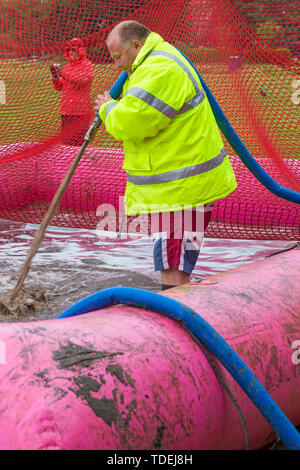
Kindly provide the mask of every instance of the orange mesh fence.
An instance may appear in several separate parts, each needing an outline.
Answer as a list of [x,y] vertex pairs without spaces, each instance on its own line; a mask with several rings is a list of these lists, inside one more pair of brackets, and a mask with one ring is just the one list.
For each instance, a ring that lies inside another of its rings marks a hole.
[[[96,96],[111,87],[119,75],[109,56],[105,43],[109,31],[121,20],[135,19],[161,35],[190,58],[211,90],[236,132],[253,156],[274,180],[284,187],[300,192],[299,129],[300,80],[299,73],[299,24],[300,10],[297,2],[282,0],[230,0],[81,0],[1,0],[0,5],[1,15],[0,30],[0,217],[23,222],[40,223],[51,201],[77,153],[86,130],[93,119],[93,104]],[[93,229],[115,227],[103,222],[109,206],[115,208],[117,222],[121,213],[126,181],[122,167],[123,155],[122,143],[114,141],[102,125],[86,151],[61,201],[60,207],[52,223],[56,225]],[[214,205],[213,218],[206,235],[221,238],[231,238],[300,240],[300,205],[286,201],[272,194],[258,182],[241,161],[224,137],[224,141],[238,180],[238,188],[232,195]],[[58,63],[64,68],[67,63],[65,48],[73,38],[79,38],[87,60],[93,67],[86,108],[73,111],[63,107],[60,88],[54,86],[50,69],[51,64]]]

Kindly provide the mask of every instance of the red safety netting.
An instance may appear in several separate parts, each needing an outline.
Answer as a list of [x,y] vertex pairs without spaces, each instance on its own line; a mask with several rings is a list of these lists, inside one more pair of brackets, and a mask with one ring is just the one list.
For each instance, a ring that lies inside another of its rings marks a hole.
[[[94,75],[90,91],[90,109],[84,113],[85,125],[93,119],[92,106],[96,96],[111,87],[119,75],[111,61],[104,41],[113,26],[123,19],[135,19],[157,32],[185,53],[194,63],[246,147],[272,178],[284,187],[300,192],[299,127],[300,80],[299,75],[299,4],[285,0],[171,0],[32,0],[1,0],[0,5],[1,12],[0,65],[0,217],[25,222],[40,223],[51,201],[80,147],[79,138],[83,121],[70,121],[67,130],[61,131],[60,91],[53,88],[49,66],[54,62],[66,65],[65,44],[74,37],[81,38],[89,61],[93,64]],[[103,222],[105,213],[112,207],[121,212],[125,187],[125,175],[121,168],[123,157],[122,144],[108,135],[103,125],[85,152],[64,196],[52,224],[73,227],[114,229],[113,225]],[[275,239],[300,240],[300,205],[286,201],[272,194],[254,178],[224,138],[224,142],[237,176],[238,188],[234,193],[214,206],[213,218],[206,235],[221,238]]]

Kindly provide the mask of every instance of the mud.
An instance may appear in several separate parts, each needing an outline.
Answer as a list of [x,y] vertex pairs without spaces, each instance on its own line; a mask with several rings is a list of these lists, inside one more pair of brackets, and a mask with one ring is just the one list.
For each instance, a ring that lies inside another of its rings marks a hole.
[[165,426],[163,422],[161,425],[157,426],[157,434],[155,439],[154,439],[152,444],[154,449],[160,449],[161,447],[163,436],[164,431],[166,427]]
[[74,379],[74,389],[70,388],[77,396],[82,398],[97,416],[103,419],[107,425],[111,426],[113,422],[116,422],[119,413],[116,404],[114,400],[103,397],[100,399],[92,396],[91,392],[98,392],[101,384],[95,380],[89,377],[81,376]]
[[118,355],[122,355],[122,352],[118,352],[96,351],[70,342],[59,350],[53,352],[53,359],[59,363],[58,368],[65,369],[76,366],[85,367],[89,367],[92,362],[97,359],[101,359],[107,357],[111,358]]
[[130,385],[133,389],[135,386],[135,382],[129,375],[126,371],[124,371],[122,367],[118,364],[112,364],[108,366],[107,365],[106,372],[111,374],[112,376],[116,376],[120,382],[126,385]]
[[18,321],[20,317],[30,319],[34,319],[37,312],[43,309],[48,306],[48,300],[45,291],[37,288],[28,287],[20,290],[18,297],[13,301],[11,301],[10,296],[0,295],[0,320],[8,318],[12,321]]

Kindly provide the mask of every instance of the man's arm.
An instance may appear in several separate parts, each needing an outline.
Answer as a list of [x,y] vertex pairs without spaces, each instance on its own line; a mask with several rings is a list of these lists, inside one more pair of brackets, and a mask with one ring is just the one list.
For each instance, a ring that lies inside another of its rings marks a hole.
[[133,96],[129,96],[118,101],[111,101],[101,106],[99,114],[106,127],[107,131],[117,140],[141,141],[148,137],[153,137],[158,134],[158,132],[170,123],[170,119],[160,113],[145,103]]
[[93,81],[94,75],[93,71],[93,67],[91,63],[89,63],[81,66],[75,67],[71,69],[65,70],[61,70],[61,75],[62,79],[74,85],[79,88],[87,85]]
[[[100,116],[105,125],[108,132],[119,141],[141,141],[155,136],[164,128],[170,124],[187,99],[186,89],[184,85],[188,78],[185,72],[178,67],[175,62],[166,66],[150,63],[146,65],[144,64],[134,72],[134,80],[130,80],[130,86],[127,90],[125,96],[119,101],[108,100],[108,95],[100,104],[98,108]],[[190,91],[191,97],[195,91],[190,84]]]

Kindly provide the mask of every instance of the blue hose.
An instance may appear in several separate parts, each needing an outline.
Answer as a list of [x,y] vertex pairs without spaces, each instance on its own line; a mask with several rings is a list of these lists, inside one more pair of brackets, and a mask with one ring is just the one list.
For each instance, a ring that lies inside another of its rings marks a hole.
[[221,363],[225,367],[262,414],[273,429],[289,449],[300,450],[300,435],[296,429],[281,410],[248,367],[235,352],[213,328],[191,308],[175,300],[157,293],[135,288],[123,287],[113,287],[95,293],[81,300],[60,314],[57,318],[63,318],[75,316],[119,304],[123,304],[152,310],[166,315],[181,322],[186,327],[193,332],[198,339],[210,350]]
[[110,94],[113,99],[117,99],[120,95],[122,92],[123,86],[126,81],[128,77],[128,74],[125,72],[123,72],[113,85],[109,91]]
[[[109,91],[110,94],[113,99],[117,99],[120,95],[122,92],[124,83],[125,83],[129,75],[125,72],[123,72],[118,78]],[[94,138],[96,133],[102,122],[98,111],[95,111],[95,117],[85,136],[84,140],[86,141],[86,145]]]
[[217,123],[220,129],[236,153],[244,164],[257,179],[264,186],[271,192],[280,198],[285,199],[291,202],[300,204],[300,193],[281,186],[260,166],[248,150],[234,130],[220,106],[204,80],[188,57],[180,51],[179,51],[194,69],[197,74],[208,99]]

